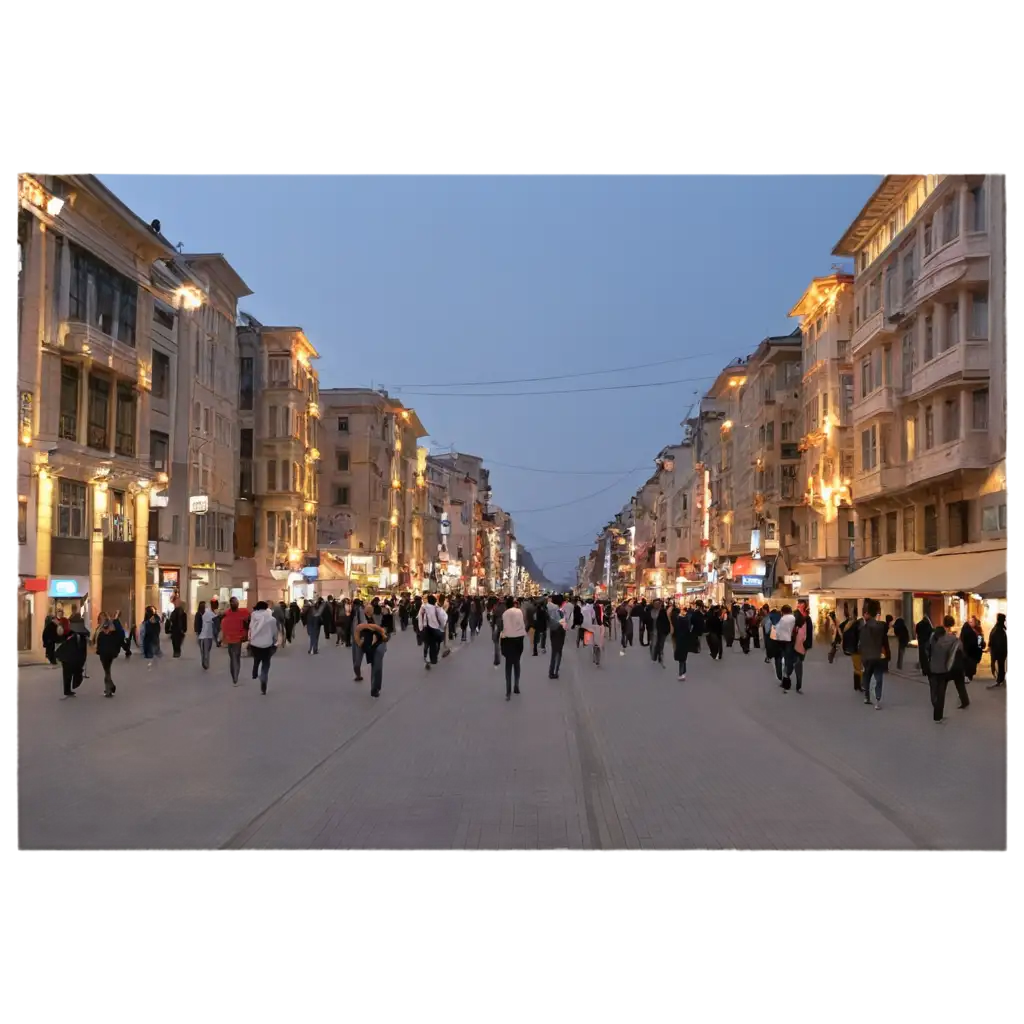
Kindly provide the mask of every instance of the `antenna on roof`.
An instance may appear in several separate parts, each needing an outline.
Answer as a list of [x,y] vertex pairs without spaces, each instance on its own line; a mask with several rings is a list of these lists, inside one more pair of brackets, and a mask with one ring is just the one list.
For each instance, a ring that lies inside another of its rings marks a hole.
[[180,255],[183,251],[183,243],[179,241],[175,247]]

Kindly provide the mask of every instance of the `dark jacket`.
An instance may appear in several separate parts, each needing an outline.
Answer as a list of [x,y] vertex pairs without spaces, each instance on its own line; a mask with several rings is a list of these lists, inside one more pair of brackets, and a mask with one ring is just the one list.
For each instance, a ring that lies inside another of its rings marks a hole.
[[123,639],[116,628],[107,633],[100,629],[96,641],[96,651],[101,661],[111,661],[117,658],[119,654],[123,649]]
[[940,627],[932,632],[927,651],[930,674],[938,676],[963,674],[963,649],[959,640],[955,633],[947,632],[944,627]]
[[184,608],[179,606],[173,609],[168,618],[168,632],[173,635],[178,635],[182,636],[186,635],[188,627],[187,620],[187,614]]
[[910,640],[910,636],[908,628],[904,619],[900,617],[893,622],[893,632],[897,639],[900,645],[904,647],[908,645]]
[[681,654],[690,652],[691,638],[691,617],[685,613],[680,613],[678,609],[674,609],[671,619],[673,646],[678,658]]
[[810,651],[813,646],[813,639],[814,629],[810,616],[803,615],[799,610],[794,613],[795,622],[794,629],[794,637],[801,626],[806,624],[806,628],[804,640],[804,645],[805,653]]
[[999,660],[1007,658],[1008,642],[1005,627],[997,624],[990,633],[988,643],[991,658]]
[[731,611],[722,622],[722,632],[723,636],[726,641],[734,641],[736,634],[736,625]]
[[863,621],[860,627],[858,642],[858,650],[864,662],[876,662],[885,659],[888,655],[887,627],[884,621],[876,618]]
[[976,664],[981,662],[984,645],[984,639],[969,624],[965,623],[960,634],[960,639],[964,652],[966,658]]
[[71,631],[59,638],[59,644],[56,650],[56,657],[61,663],[73,668],[80,668],[85,665],[87,651],[88,635],[79,632]]
[[934,630],[930,622],[926,619],[923,619],[916,624],[915,633],[919,646],[926,646],[928,643]]

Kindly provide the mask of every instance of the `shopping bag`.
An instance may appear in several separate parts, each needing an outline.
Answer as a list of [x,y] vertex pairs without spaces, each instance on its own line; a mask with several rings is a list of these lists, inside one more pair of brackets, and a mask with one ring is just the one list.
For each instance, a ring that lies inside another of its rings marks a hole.
[[593,639],[593,633],[584,629],[584,633],[583,640],[584,646],[589,646]]

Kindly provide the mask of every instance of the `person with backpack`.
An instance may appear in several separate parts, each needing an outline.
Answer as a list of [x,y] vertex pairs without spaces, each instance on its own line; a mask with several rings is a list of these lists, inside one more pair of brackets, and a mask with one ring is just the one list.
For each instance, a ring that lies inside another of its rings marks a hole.
[[933,722],[940,723],[944,720],[945,696],[949,681],[953,681],[960,699],[959,709],[966,709],[970,703],[965,683],[965,655],[962,644],[955,631],[955,619],[948,615],[943,618],[943,624],[931,633],[926,654],[928,660],[930,693],[933,710]]

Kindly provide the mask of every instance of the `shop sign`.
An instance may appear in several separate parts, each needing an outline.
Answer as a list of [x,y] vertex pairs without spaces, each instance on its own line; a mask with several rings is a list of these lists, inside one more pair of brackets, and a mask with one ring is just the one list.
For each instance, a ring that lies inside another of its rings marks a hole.
[[150,506],[153,508],[165,508],[169,506],[169,495],[167,490],[153,492],[150,497]]
[[49,596],[57,598],[75,598],[84,596],[80,589],[79,580],[72,578],[70,579],[51,579],[49,583]]
[[447,515],[444,515],[440,521],[440,534],[443,536],[447,536],[451,534],[451,522]]
[[28,438],[29,443],[32,435],[33,405],[33,395],[31,391],[21,391],[20,396],[19,414],[20,422],[20,435],[22,439]]
[[763,584],[763,576],[755,576],[745,575],[741,577],[741,586],[753,588],[761,588]]
[[147,558],[150,560],[156,560],[158,557],[158,541],[150,540],[147,543]]
[[319,568],[316,566],[306,566],[301,569],[302,576],[309,580],[314,580],[318,578],[319,574]]
[[206,495],[197,495],[189,497],[189,510],[190,514],[199,515],[207,514],[209,510],[209,497]]

